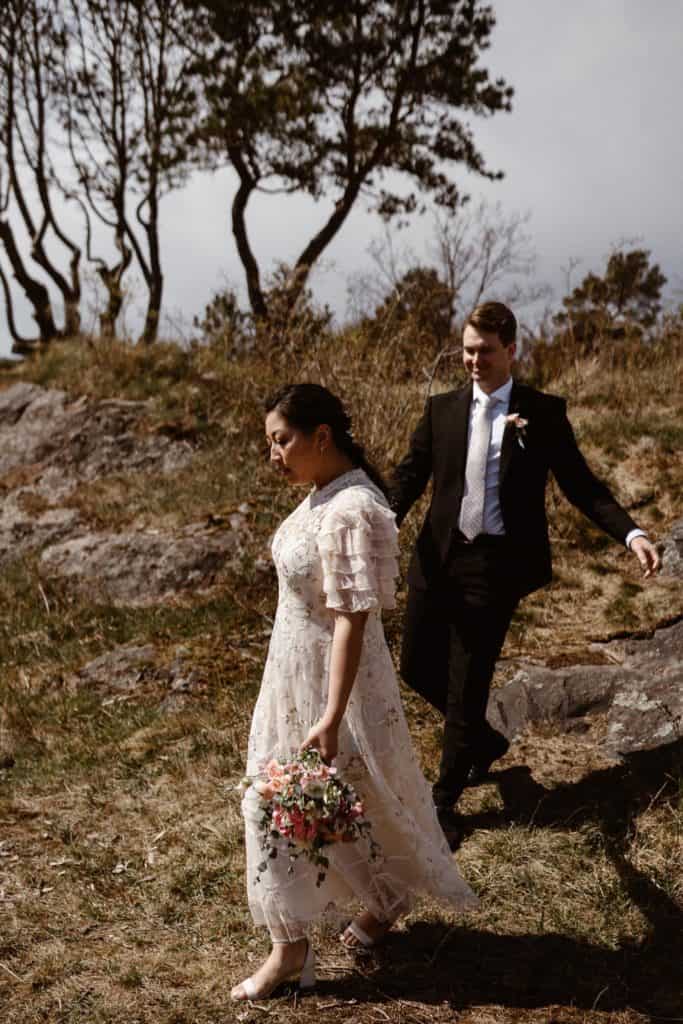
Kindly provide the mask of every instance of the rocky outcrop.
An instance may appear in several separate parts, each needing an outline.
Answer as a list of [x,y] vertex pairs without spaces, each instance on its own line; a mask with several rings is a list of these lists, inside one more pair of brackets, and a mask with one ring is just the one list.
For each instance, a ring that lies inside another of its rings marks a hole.
[[69,678],[68,682],[70,689],[82,689],[95,690],[101,693],[126,693],[138,690],[146,680],[156,678],[156,651],[153,645],[121,645],[84,665],[80,670]]
[[66,501],[80,483],[119,473],[144,472],[170,473],[185,465],[193,455],[191,445],[143,429],[144,418],[149,409],[147,403],[116,400],[96,402],[83,398],[72,400],[64,391],[45,389],[30,383],[20,382],[0,392],[0,494],[3,500],[0,515],[0,566],[25,552],[65,538],[83,525],[74,508],[65,507]]
[[665,575],[683,578],[683,517],[674,523],[669,533],[662,543],[662,571]]
[[28,550],[42,547],[50,543],[54,543],[72,534],[81,523],[78,511],[72,508],[52,507],[48,504],[37,501],[35,493],[27,490],[20,490],[5,496],[0,506],[0,566],[16,559],[18,555]]
[[141,693],[148,687],[162,690],[163,695],[159,708],[162,712],[177,711],[205,688],[205,680],[190,662],[190,652],[183,645],[176,648],[171,662],[164,661],[154,646],[150,645],[121,645],[88,663],[66,680],[67,687],[72,690],[87,690],[105,698],[124,698]]
[[492,692],[487,713],[491,723],[511,739],[522,733],[527,726],[547,723],[563,731],[578,730],[590,733],[593,741],[601,746],[607,754],[617,757],[639,750],[651,749],[683,738],[683,620],[657,630],[651,637],[615,641],[599,646],[612,663],[601,665],[580,665],[559,669],[550,669],[534,665],[524,665],[507,684]]
[[31,481],[33,488],[54,497],[64,494],[76,482],[121,472],[143,471],[172,472],[187,462],[193,453],[191,448],[185,441],[175,441],[164,435],[141,431],[141,422],[150,409],[147,403],[120,400],[92,401],[84,397],[73,400],[63,391],[20,382],[0,393],[0,481],[21,467],[25,482]]
[[167,601],[185,592],[203,591],[215,583],[218,572],[240,560],[242,549],[241,517],[232,516],[230,529],[210,530],[199,524],[193,524],[171,534],[156,530],[120,533],[86,533],[46,548],[41,555],[39,570],[43,577],[67,580],[73,588],[97,602],[129,607],[147,606]]
[[92,532],[71,499],[80,484],[116,474],[147,473],[168,474],[185,466],[194,452],[188,443],[148,429],[145,425],[149,410],[148,403],[117,400],[95,402],[85,398],[71,399],[66,392],[20,382],[0,393],[0,566],[31,550],[42,549],[38,570],[44,577],[65,579],[74,589],[94,600],[121,606],[143,606],[166,601],[182,593],[207,590],[220,572],[241,557],[246,518],[239,512],[228,517],[218,530],[194,523],[172,533],[155,530],[129,531],[120,533]]

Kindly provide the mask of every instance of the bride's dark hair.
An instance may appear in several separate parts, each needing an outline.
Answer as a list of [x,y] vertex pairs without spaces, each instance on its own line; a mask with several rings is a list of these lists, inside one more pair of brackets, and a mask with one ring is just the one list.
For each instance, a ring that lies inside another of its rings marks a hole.
[[329,426],[336,447],[349,457],[354,466],[363,470],[384,495],[388,495],[388,487],[379,471],[367,458],[364,447],[353,439],[351,418],[340,399],[326,388],[314,383],[287,384],[266,399],[264,406],[266,413],[277,410],[290,425],[310,435],[318,425],[325,424]]

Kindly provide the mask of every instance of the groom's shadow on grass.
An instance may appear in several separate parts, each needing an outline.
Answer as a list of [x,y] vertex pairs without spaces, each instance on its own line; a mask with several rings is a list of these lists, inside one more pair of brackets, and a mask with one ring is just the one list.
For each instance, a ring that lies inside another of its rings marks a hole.
[[591,824],[602,834],[602,843],[628,895],[650,925],[644,939],[624,942],[615,949],[554,932],[508,935],[418,922],[407,931],[396,933],[380,951],[345,982],[323,983],[338,998],[439,1003],[447,1000],[455,1011],[476,1004],[528,1007],[568,1005],[599,1011],[618,1011],[628,1007],[642,1012],[680,1018],[682,1009],[680,957],[683,940],[683,911],[667,893],[628,860],[627,849],[637,816],[648,807],[662,805],[678,796],[683,767],[682,741],[663,749],[630,755],[622,765],[593,773],[577,783],[547,789],[534,781],[526,768],[511,768],[491,776],[499,785],[504,804],[503,810],[463,816],[464,835],[481,828],[505,827],[513,823],[562,830]]

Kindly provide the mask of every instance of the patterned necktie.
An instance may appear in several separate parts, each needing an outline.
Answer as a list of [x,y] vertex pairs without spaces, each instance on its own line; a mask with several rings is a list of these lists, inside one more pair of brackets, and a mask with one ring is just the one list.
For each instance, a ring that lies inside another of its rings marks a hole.
[[487,460],[491,434],[492,414],[497,400],[486,396],[481,396],[477,400],[467,455],[465,475],[465,489],[460,510],[459,529],[470,541],[483,531]]

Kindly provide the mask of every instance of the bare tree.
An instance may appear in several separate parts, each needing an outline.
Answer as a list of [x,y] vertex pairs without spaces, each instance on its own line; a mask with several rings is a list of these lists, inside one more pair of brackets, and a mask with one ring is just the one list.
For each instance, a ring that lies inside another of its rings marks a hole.
[[133,250],[127,245],[122,224],[118,223],[113,227],[114,244],[117,256],[113,261],[108,261],[102,256],[95,253],[91,213],[91,208],[76,190],[65,191],[65,198],[72,200],[78,205],[82,213],[85,227],[86,251],[88,261],[94,265],[96,273],[104,288],[106,296],[105,307],[99,311],[100,336],[107,338],[115,336],[117,322],[123,308],[124,294],[123,278],[133,259]]
[[537,286],[529,287],[529,279],[535,268],[535,256],[527,230],[530,214],[513,213],[505,214],[499,201],[492,206],[482,199],[476,206],[464,205],[454,217],[447,217],[434,213],[434,241],[429,247],[433,262],[453,295],[454,313],[473,308],[486,296],[495,292],[500,300],[516,306],[537,298]]
[[[546,286],[530,281],[535,265],[535,255],[527,229],[529,215],[517,213],[505,214],[500,203],[491,205],[482,199],[475,207],[464,201],[451,215],[433,210],[433,236],[427,243],[423,254],[418,254],[412,246],[398,247],[395,234],[387,227],[381,237],[372,241],[368,248],[375,274],[362,273],[350,282],[350,299],[355,315],[367,315],[384,304],[391,295],[400,296],[406,282],[412,282],[416,269],[435,274],[439,285],[439,307],[448,299],[450,307],[448,315],[452,328],[458,318],[475,306],[484,296],[495,297],[518,307],[539,300],[547,291]],[[446,315],[442,307],[440,317]]]
[[[54,79],[57,35],[55,16],[57,9],[53,0],[7,0],[0,23],[0,70],[3,76],[0,91],[0,117],[2,121],[2,149],[6,175],[0,186],[0,238],[15,278],[32,306],[39,333],[37,338],[22,338],[16,326],[11,290],[4,270],[0,265],[0,273],[14,352],[25,352],[60,335],[73,335],[79,332],[81,290],[79,274],[81,250],[59,223],[54,203],[54,193],[62,188],[52,159],[49,132],[50,113],[49,98]],[[12,211],[28,236],[31,258],[44,272],[61,294],[64,305],[64,326],[59,330],[54,319],[49,291],[45,284],[30,273],[22,252],[22,243],[10,221]],[[60,270],[53,255],[48,253],[49,241],[60,243],[68,252],[68,270]]]
[[62,47],[61,118],[77,177],[76,197],[88,219],[88,239],[92,238],[90,215],[112,232],[119,260],[110,265],[89,253],[108,292],[108,305],[102,316],[103,333],[112,333],[122,304],[122,279],[134,255],[147,288],[147,308],[140,341],[152,343],[157,335],[164,283],[159,232],[159,207],[163,194],[182,183],[198,159],[185,142],[196,117],[197,102],[189,67],[190,57],[180,41],[191,25],[187,11],[178,0],[69,0]]

